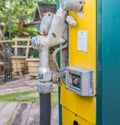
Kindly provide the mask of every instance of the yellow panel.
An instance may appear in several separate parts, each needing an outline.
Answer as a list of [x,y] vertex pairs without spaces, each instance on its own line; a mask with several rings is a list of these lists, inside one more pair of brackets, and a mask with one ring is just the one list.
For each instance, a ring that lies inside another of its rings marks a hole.
[[65,107],[63,107],[64,112],[63,116],[63,120],[62,125],[75,125],[73,124],[75,120],[78,124],[79,125],[94,125],[84,119],[80,118],[77,114],[75,114]]
[[[70,16],[71,14],[75,19],[77,22],[77,26],[75,27],[70,26],[69,34],[70,38],[69,37],[70,42],[69,47],[69,62],[70,66],[81,66],[92,69],[94,73],[94,87],[96,83],[96,0],[85,0],[85,4],[83,12],[84,12],[83,18],[81,20],[75,12],[70,12]],[[95,125],[96,123],[96,97],[82,97],[66,89],[65,85],[63,84],[61,88],[61,95],[62,113],[62,125],[72,125],[73,123],[73,119],[75,119],[75,115],[79,116],[78,117],[78,121],[80,124],[81,125]],[[88,32],[88,51],[86,52],[82,52],[77,50],[77,36],[78,30],[87,30]],[[68,113],[69,111],[69,115]],[[72,118],[72,122],[71,120]]]
[[[76,114],[83,119],[84,119],[89,122],[93,124],[95,124],[96,120],[95,122],[95,107],[96,109],[95,99],[91,97],[82,97],[66,89],[64,84],[63,83],[61,90],[61,101],[62,107],[64,107],[68,109],[75,114]],[[65,113],[66,115],[66,110],[62,109],[62,119],[64,115]],[[61,121],[65,122],[64,120],[67,120],[67,118],[63,120]],[[70,124],[65,124],[68,125]],[[70,113],[69,115],[71,115]]]

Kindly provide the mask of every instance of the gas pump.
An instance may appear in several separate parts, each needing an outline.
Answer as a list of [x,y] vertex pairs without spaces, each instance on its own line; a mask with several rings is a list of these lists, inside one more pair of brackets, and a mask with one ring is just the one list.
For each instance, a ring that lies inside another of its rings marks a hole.
[[[44,94],[51,93],[52,89],[52,85],[60,76],[62,83],[60,93],[61,115],[61,125],[116,125],[120,123],[119,116],[120,109],[119,106],[120,105],[119,94],[120,88],[119,90],[120,76],[119,78],[120,71],[119,67],[120,59],[119,54],[120,50],[118,45],[120,45],[119,40],[120,29],[119,20],[120,19],[119,14],[116,14],[119,10],[120,1],[118,0],[110,2],[99,0],[96,3],[96,0],[62,0],[60,8],[57,12],[53,17],[50,28],[46,36],[39,36],[32,39],[32,45],[38,49],[40,53],[40,58],[41,64],[39,70],[39,80],[37,86],[38,90],[41,95]],[[50,47],[55,45],[60,45],[60,48],[56,49],[53,55],[53,59],[55,62],[58,69],[58,72],[55,73],[49,70],[48,59],[48,51]],[[55,60],[56,53],[61,50],[61,69],[57,64]],[[69,27],[67,31],[68,35],[68,38],[63,37],[66,22],[68,23]],[[68,45],[68,51],[63,51]],[[48,125],[48,123],[42,124],[40,125]],[[116,90],[113,93],[113,88]],[[114,19],[114,15],[115,16],[117,20]],[[42,118],[45,119],[44,115]],[[42,122],[47,121],[46,119]],[[114,21],[114,26],[112,25]],[[67,55],[69,57],[66,59]],[[110,8],[113,6],[113,9]],[[114,75],[112,71],[114,71]]]

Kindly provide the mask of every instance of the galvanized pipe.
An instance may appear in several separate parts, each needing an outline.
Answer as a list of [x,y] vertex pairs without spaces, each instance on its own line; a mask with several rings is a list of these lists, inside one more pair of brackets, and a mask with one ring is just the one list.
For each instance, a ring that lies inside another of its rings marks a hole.
[[39,54],[40,66],[40,67],[44,68],[49,69],[49,65],[48,60],[49,56],[48,58],[49,53],[48,50],[49,52],[48,47],[42,47],[40,50]]
[[53,15],[53,18],[50,29],[47,36],[37,36],[33,38],[31,42],[32,42],[33,47],[34,47],[39,50],[40,68],[39,66],[38,77],[39,81],[37,83],[37,89],[39,93],[40,101],[40,125],[50,125],[51,123],[50,118],[51,120],[51,94],[53,87],[53,83],[51,81],[52,77],[52,73],[49,68],[48,60],[49,48],[60,44],[65,43],[65,41],[62,37],[65,29],[66,23],[65,25],[66,12],[60,9],[61,10],[58,10],[56,14]]

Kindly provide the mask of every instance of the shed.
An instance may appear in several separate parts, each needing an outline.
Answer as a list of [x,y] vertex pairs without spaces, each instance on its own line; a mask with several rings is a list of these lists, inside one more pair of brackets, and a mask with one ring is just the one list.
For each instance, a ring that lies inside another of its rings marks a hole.
[[46,3],[44,3],[38,2],[37,5],[33,20],[34,21],[28,24],[23,24],[23,26],[24,28],[35,25],[39,24],[43,16],[43,13],[50,12],[55,13],[56,11],[56,4]]
[[36,12],[35,13],[34,22],[37,21],[41,20],[42,18],[43,13],[50,12],[55,13],[56,11],[56,4],[44,3],[37,3]]

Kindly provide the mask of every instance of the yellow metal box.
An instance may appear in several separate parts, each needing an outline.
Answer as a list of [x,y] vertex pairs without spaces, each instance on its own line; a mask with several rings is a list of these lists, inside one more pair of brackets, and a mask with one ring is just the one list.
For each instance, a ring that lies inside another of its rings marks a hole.
[[[82,19],[80,19],[76,12],[70,12],[69,15],[73,16],[77,23],[77,25],[76,27],[70,26],[69,29],[69,66],[79,66],[87,68],[92,70],[93,72],[94,91],[95,91],[96,85],[96,0],[85,0],[85,4],[83,10],[83,15]],[[95,96],[91,97],[83,97],[67,89],[64,83],[63,82],[61,89],[61,96],[60,100],[62,107],[62,125],[96,125],[96,98]],[[84,35],[85,41],[84,39],[85,45],[85,47],[81,48],[79,46],[81,39],[80,41],[79,36],[84,30],[86,35],[85,37]]]

